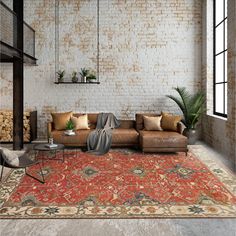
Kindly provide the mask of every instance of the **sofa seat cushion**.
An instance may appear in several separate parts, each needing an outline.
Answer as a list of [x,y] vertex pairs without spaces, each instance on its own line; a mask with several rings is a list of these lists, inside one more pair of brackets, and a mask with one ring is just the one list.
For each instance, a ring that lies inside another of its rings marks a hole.
[[158,147],[162,148],[167,147],[171,148],[174,147],[187,147],[187,138],[184,136],[176,132],[168,131],[140,131],[140,143],[141,147],[150,148],[154,148]]
[[138,144],[138,139],[139,135],[137,131],[134,128],[130,129],[116,128],[118,129],[113,129],[112,136],[112,144]]
[[87,138],[89,134],[92,130],[80,130],[76,131],[76,135],[68,136],[67,137],[64,133],[64,131],[59,131],[53,130],[51,134],[53,138],[55,143],[61,143],[66,145],[81,146],[86,146],[87,142]]

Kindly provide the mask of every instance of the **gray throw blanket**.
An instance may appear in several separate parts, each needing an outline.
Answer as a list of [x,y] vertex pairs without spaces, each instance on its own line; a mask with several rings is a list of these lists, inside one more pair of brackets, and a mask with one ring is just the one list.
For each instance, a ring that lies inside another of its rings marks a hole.
[[112,140],[112,129],[120,127],[120,123],[115,116],[111,113],[100,113],[98,116],[97,122],[96,129],[90,133],[87,139],[87,144],[88,152],[90,152],[96,155],[102,155],[108,152],[110,148]]

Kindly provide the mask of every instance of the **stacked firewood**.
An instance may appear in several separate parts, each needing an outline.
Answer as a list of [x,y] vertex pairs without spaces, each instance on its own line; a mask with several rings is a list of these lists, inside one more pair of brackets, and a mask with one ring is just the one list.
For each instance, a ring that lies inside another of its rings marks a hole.
[[[12,142],[13,140],[13,112],[8,110],[0,110],[0,142]],[[30,140],[30,112],[24,112],[24,117],[23,121],[24,125],[24,142],[29,142]]]

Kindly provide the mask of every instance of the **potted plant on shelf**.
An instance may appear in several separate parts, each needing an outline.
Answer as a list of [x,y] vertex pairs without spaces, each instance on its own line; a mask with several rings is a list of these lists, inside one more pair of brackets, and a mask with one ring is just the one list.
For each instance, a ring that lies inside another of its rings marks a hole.
[[85,68],[81,68],[81,72],[80,73],[82,82],[86,82],[85,83],[87,82],[87,77],[89,73],[89,70]]
[[77,72],[75,71],[73,71],[72,76],[72,81],[73,83],[77,83],[78,81]]
[[90,82],[92,82],[96,80],[96,77],[94,73],[90,73],[87,77],[87,81]]
[[178,87],[174,88],[177,92],[179,94],[180,98],[171,95],[167,95],[169,98],[176,102],[176,103],[182,111],[184,118],[182,121],[183,123],[186,127],[183,132],[183,133],[187,138],[188,136],[188,142],[189,144],[193,144],[197,141],[196,125],[199,120],[200,117],[206,109],[203,106],[205,102],[205,98],[204,93],[200,91],[192,95],[188,92],[187,91],[185,87]]
[[64,81],[65,70],[61,71],[63,70],[60,70],[56,72],[57,74],[58,83],[60,83]]
[[70,119],[66,124],[66,128],[67,134],[72,134],[73,133],[74,125],[72,121]]

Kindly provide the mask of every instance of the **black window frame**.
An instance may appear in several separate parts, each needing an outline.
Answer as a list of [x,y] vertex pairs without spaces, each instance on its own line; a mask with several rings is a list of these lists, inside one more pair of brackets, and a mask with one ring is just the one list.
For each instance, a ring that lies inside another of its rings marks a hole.
[[[228,42],[227,44],[227,48],[225,47],[226,45],[225,38],[226,40],[226,34],[225,36],[226,30],[225,24],[226,20],[228,26],[228,13],[226,16],[225,6],[225,2],[229,0],[222,0],[224,1],[223,12],[223,20],[217,23],[217,26],[216,23],[216,1],[218,0],[214,0],[213,3],[213,114],[219,116],[227,118],[226,105],[227,100],[226,102],[225,85],[226,87],[228,83],[228,75],[227,77],[227,81],[224,79],[226,79],[225,74],[225,70],[227,65],[225,65],[225,56],[228,55]],[[217,84],[223,84],[223,113],[217,112],[216,109],[216,88]],[[222,82],[216,82],[216,57],[220,55],[222,54],[224,55],[223,62],[224,63],[223,68],[224,71],[223,76]],[[223,35],[224,33],[223,40],[223,51],[219,52],[216,53],[216,30],[222,23],[223,25]],[[228,74],[228,69],[227,72]]]

